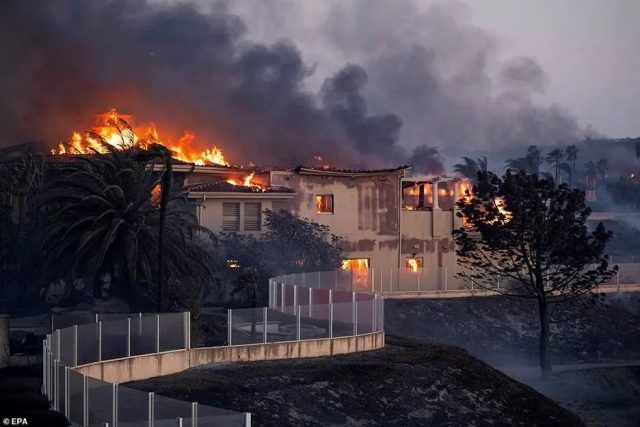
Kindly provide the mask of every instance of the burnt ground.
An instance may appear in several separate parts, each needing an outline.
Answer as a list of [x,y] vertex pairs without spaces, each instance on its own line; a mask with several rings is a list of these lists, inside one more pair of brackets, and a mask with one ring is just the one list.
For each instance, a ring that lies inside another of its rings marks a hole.
[[586,424],[593,426],[640,426],[640,302],[640,293],[610,294],[596,300],[586,297],[557,307],[553,315],[551,353],[555,374],[548,381],[541,381],[537,365],[538,328],[536,306],[528,301],[491,297],[443,300],[389,300],[385,302],[385,326],[387,332],[417,338],[428,342],[455,345],[466,349],[473,355],[506,372],[514,378],[531,386],[581,417]]
[[[432,300],[385,300],[385,330],[390,334],[415,338],[428,342],[459,346],[495,366],[528,365],[537,365],[538,330],[537,307],[533,301],[500,297],[479,297],[475,298]],[[550,350],[552,362],[558,364],[640,359],[640,293],[610,294],[600,298],[584,297],[555,307],[552,317]]]
[[293,360],[212,365],[196,368],[178,374],[126,384],[132,387],[179,399],[240,411],[253,412],[253,426],[326,426],[331,425],[426,426],[498,425],[545,426],[577,426],[583,424],[576,416],[527,386],[517,382],[469,355],[466,351],[450,346],[425,344],[414,340],[387,336],[387,347],[381,350],[340,356]]

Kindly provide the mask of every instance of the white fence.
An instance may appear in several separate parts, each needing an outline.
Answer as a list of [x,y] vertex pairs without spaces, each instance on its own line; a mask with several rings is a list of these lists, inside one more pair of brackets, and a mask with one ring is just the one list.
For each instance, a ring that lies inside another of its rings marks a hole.
[[62,412],[72,424],[84,426],[191,426],[250,426],[250,419],[247,414],[182,401],[129,388],[99,380],[76,372],[73,368],[86,364],[114,359],[190,348],[190,313],[167,313],[106,316],[114,320],[101,320],[91,323],[79,324],[56,330],[48,334],[43,346],[43,390],[55,410]]
[[[172,399],[106,382],[76,372],[73,368],[91,363],[141,355],[190,348],[190,326],[189,313],[168,313],[162,314],[52,316],[52,331],[43,343],[43,389],[54,409],[64,413],[72,423],[84,426],[234,426],[250,426],[250,415]],[[239,346],[253,344],[358,336],[383,331],[384,319],[384,298],[366,289],[354,288],[327,279],[345,275],[343,271],[322,273],[303,273],[272,278],[269,283],[269,306],[251,309],[228,309],[228,346]],[[292,283],[306,280],[314,274],[315,281],[307,286]]]

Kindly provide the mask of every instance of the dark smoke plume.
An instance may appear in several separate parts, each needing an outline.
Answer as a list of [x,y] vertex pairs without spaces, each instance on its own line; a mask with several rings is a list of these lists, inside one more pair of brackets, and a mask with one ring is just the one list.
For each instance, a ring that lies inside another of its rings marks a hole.
[[[294,40],[305,40],[301,27],[286,34],[284,39],[268,44],[249,41],[247,23],[229,9],[237,3],[217,3],[205,12],[188,2],[48,0],[3,0],[0,4],[0,95],[0,147],[38,138],[53,143],[68,138],[71,130],[86,130],[92,123],[91,114],[104,112],[112,108],[134,116],[137,123],[155,122],[164,138],[176,139],[186,130],[194,131],[202,148],[217,144],[233,162],[286,165],[311,162],[316,154],[335,166],[379,167],[411,161],[420,165],[420,172],[434,172],[433,158],[419,158],[438,145],[449,164],[460,155],[502,150],[504,158],[513,157],[529,145],[573,143],[582,134],[574,119],[558,107],[542,107],[533,102],[533,95],[544,90],[546,80],[543,70],[530,58],[517,58],[505,64],[496,64],[494,40],[472,25],[460,3],[437,4],[422,12],[409,0],[336,2],[322,32],[330,49],[348,65],[324,76],[313,76],[316,67],[306,65]],[[306,7],[303,3],[268,2],[266,6],[278,25],[292,21],[276,15],[297,16],[295,9]],[[317,94],[310,91],[310,79],[324,78]],[[492,163],[502,161],[489,154]]]
[[337,165],[378,164],[401,161],[401,152],[396,147],[401,120],[395,115],[368,115],[366,101],[361,93],[367,76],[363,69],[350,66],[328,80],[322,95],[323,102],[303,89],[303,82],[313,71],[303,63],[300,52],[293,43],[285,40],[271,45],[253,43],[247,40],[245,23],[220,2],[211,12],[203,13],[190,3],[150,3],[144,0],[110,1],[53,0],[45,1],[6,0],[0,3],[0,58],[3,78],[0,83],[3,101],[0,107],[0,139],[3,146],[31,139],[45,139],[52,145],[59,140],[68,138],[71,130],[84,130],[93,124],[91,115],[115,107],[122,113],[133,114],[137,123],[156,122],[162,135],[178,138],[185,129],[195,131],[202,146],[217,144],[233,161],[288,165],[310,162],[316,154]]

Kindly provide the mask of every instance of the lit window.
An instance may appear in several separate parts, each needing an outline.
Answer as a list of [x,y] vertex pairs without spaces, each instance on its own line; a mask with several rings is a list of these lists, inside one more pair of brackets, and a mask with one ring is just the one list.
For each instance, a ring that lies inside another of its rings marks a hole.
[[369,288],[370,283],[369,276],[369,258],[357,258],[355,259],[346,259],[342,260],[342,269],[351,271],[352,286],[355,288]]
[[346,259],[342,260],[342,266],[341,266],[343,270],[351,270],[351,269],[355,270],[368,269],[369,267],[369,258],[355,258],[353,259]]
[[424,262],[422,257],[410,257],[412,258],[407,258],[406,261],[405,266],[407,271],[416,272],[423,268],[423,262]]
[[333,214],[334,210],[333,195],[315,195],[316,211],[318,213],[326,213]]
[[240,266],[238,260],[234,259],[228,259],[227,262],[227,267],[232,268],[239,268]]

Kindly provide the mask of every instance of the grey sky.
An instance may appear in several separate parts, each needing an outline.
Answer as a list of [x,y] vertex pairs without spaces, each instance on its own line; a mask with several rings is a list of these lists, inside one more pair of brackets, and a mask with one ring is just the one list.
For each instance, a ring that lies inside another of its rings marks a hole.
[[[545,93],[535,95],[536,102],[543,104],[558,104],[576,116],[581,127],[592,126],[597,132],[616,137],[640,135],[640,9],[640,0],[548,0],[526,1],[504,0],[483,0],[468,2],[447,2],[447,7],[456,9],[471,23],[477,26],[495,43],[494,54],[496,62],[524,56],[533,58],[546,73]],[[299,46],[306,61],[316,65],[316,72],[309,80],[309,85],[320,85],[324,78],[334,72],[347,62],[363,62],[357,52],[334,45],[327,33],[327,21],[332,19],[331,9],[349,9],[353,0],[328,1],[262,0],[262,1],[231,1],[231,9],[239,13],[247,20],[250,38],[263,41],[272,41],[282,38],[290,38]],[[413,0],[416,9],[427,11],[433,4],[444,3],[430,0]],[[404,6],[404,1],[389,0],[384,3],[389,11]],[[407,25],[399,14],[398,25]],[[488,64],[489,69],[496,64]]]

